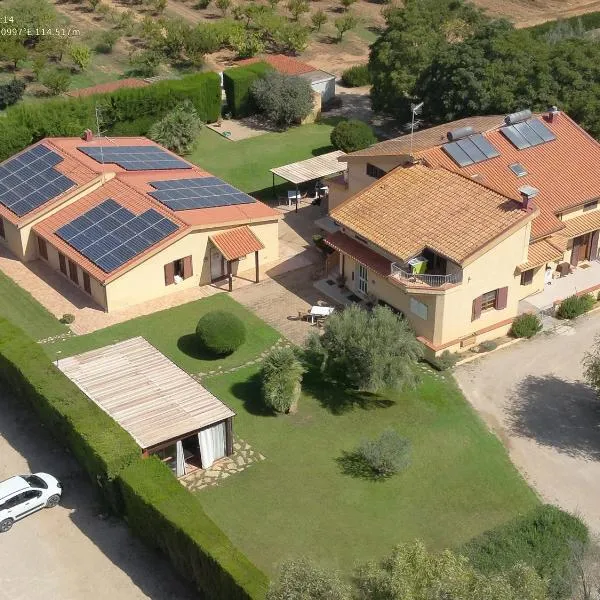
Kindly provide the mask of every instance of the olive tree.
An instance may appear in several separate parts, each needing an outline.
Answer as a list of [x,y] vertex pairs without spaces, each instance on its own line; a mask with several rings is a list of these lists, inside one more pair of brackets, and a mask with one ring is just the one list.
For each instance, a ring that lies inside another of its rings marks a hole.
[[370,312],[356,305],[353,305],[340,312],[336,312],[325,321],[324,331],[322,337],[314,332],[307,341],[307,349],[310,360],[318,365],[329,378],[349,387],[373,392],[386,387],[401,388],[415,386],[417,379],[415,364],[422,356],[423,350],[406,320],[395,315],[389,308],[377,306]]

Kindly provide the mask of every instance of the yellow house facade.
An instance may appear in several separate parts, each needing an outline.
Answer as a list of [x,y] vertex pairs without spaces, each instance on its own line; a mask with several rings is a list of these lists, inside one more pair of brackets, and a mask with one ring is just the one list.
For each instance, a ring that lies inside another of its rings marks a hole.
[[[45,140],[3,163],[4,170],[14,173],[11,180],[17,182],[16,193],[7,193],[0,176],[0,240],[16,257],[24,262],[41,259],[73,285],[78,287],[105,311],[115,311],[183,289],[205,285],[222,279],[229,280],[230,290],[233,277],[248,271],[258,281],[260,265],[278,259],[278,213],[272,209],[144,138],[121,138],[106,140],[60,138]],[[33,180],[40,186],[31,193]],[[97,157],[102,147],[102,163]],[[34,171],[42,172],[34,179]]]
[[[339,252],[339,272],[345,276],[346,285],[356,296],[388,304],[406,317],[429,352],[438,355],[446,350],[453,352],[505,334],[520,310],[520,301],[544,291],[553,280],[598,257],[600,181],[591,165],[600,166],[600,146],[567,116],[554,108],[549,114],[535,116],[527,111],[515,115],[475,117],[417,132],[412,139],[403,136],[342,157],[348,167],[346,176],[330,182],[329,214],[340,229],[328,237],[328,244]],[[510,214],[517,220],[511,224],[506,221]],[[531,137],[519,139],[519,130]],[[564,162],[567,155],[573,156],[572,162]]]

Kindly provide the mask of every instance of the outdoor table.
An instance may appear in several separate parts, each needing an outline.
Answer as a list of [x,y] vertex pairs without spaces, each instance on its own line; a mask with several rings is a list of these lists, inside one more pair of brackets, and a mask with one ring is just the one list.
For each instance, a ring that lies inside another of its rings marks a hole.
[[286,193],[288,194],[288,206],[292,206],[293,202],[301,199],[301,194],[299,191],[295,190],[290,190]]
[[315,317],[328,317],[336,310],[332,307],[324,306],[312,306],[309,312],[311,319],[311,323],[315,323]]

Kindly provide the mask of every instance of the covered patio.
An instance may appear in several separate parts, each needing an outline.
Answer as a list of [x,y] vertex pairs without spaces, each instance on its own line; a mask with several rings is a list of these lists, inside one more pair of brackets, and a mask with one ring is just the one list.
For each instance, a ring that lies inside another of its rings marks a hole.
[[125,429],[134,439],[144,455],[156,455],[171,468],[177,477],[182,477],[194,470],[209,468],[217,461],[233,453],[233,438],[232,423],[235,413],[156,349],[142,337],[136,337],[112,345],[57,361],[57,367],[68,377],[95,403]]
[[[275,198],[275,175],[295,185],[295,192],[291,194],[295,201],[295,212],[298,212],[298,204],[300,196],[300,185],[319,180],[340,174],[346,170],[346,163],[339,162],[339,157],[346,155],[343,151],[338,150],[318,156],[270,169],[272,176],[272,183],[273,195]],[[326,184],[322,188],[327,195],[328,191]]]

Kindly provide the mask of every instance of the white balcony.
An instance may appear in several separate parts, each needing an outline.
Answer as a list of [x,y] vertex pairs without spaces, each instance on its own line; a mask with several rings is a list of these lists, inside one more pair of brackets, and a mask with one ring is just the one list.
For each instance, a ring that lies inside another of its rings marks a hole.
[[429,287],[441,287],[451,285],[456,285],[462,283],[462,273],[444,274],[435,274],[431,273],[421,274],[412,273],[397,263],[392,263],[391,268],[391,277],[396,279],[408,285],[421,285]]

